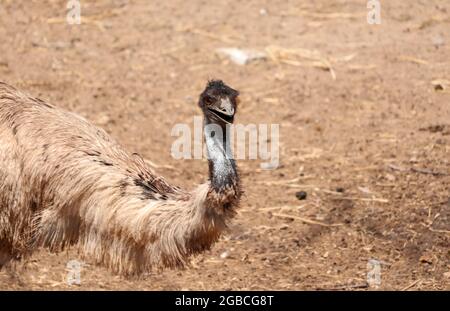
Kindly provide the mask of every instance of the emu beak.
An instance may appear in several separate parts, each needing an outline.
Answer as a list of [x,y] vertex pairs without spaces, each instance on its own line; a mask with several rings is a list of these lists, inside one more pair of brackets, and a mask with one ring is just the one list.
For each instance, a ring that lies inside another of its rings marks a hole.
[[232,123],[234,119],[234,115],[235,111],[229,98],[224,98],[226,99],[221,99],[221,101],[219,107],[211,107],[207,109],[212,113],[219,119],[226,123]]
[[234,109],[229,98],[225,98],[227,99],[221,99],[220,108],[221,112],[229,116],[233,116],[235,111],[234,110]]

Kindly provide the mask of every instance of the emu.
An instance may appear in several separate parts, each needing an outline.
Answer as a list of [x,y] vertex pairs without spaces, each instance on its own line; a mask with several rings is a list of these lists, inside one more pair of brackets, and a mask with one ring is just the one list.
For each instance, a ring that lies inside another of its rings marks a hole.
[[[209,168],[209,180],[189,192],[169,184],[163,177],[157,175],[138,154],[128,152],[102,129],[95,126],[76,114],[62,110],[37,98],[33,98],[4,83],[0,83],[0,267],[30,255],[39,247],[44,247],[55,253],[73,245],[78,245],[83,256],[121,275],[141,275],[155,267],[182,267],[188,262],[188,258],[210,248],[236,213],[242,192],[235,160],[230,155],[225,126],[233,122],[237,107],[238,92],[219,80],[211,80],[201,94],[198,103],[203,113]],[[221,130],[224,135],[215,135]]]

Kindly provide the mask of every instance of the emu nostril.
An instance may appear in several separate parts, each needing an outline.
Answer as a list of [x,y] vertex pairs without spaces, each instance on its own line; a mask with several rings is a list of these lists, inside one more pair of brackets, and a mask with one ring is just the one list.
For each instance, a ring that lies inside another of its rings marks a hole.
[[223,107],[222,106],[221,111],[229,115],[233,115],[234,113],[234,109],[231,107]]

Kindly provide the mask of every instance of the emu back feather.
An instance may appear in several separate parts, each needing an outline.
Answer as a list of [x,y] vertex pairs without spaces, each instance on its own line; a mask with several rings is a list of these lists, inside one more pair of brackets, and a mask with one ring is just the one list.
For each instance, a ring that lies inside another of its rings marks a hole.
[[53,251],[59,251],[71,245],[77,244],[84,255],[120,274],[129,275],[144,273],[155,266],[164,267],[184,266],[189,256],[209,248],[217,239],[226,226],[227,220],[233,217],[240,197],[240,188],[230,188],[226,194],[217,194],[207,181],[190,192],[172,186],[150,169],[139,155],[130,153],[104,131],[77,115],[63,110],[27,95],[4,83],[0,83],[0,267],[13,259],[19,259],[32,253],[37,247],[44,246]]

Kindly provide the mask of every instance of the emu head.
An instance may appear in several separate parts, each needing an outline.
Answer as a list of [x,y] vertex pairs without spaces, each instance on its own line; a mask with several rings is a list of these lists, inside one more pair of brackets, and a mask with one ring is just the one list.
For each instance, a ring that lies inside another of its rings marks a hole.
[[233,123],[235,114],[237,109],[237,100],[239,92],[229,87],[220,80],[213,80],[208,82],[206,88],[200,96],[199,105],[203,112],[206,119],[223,126],[229,123]]

